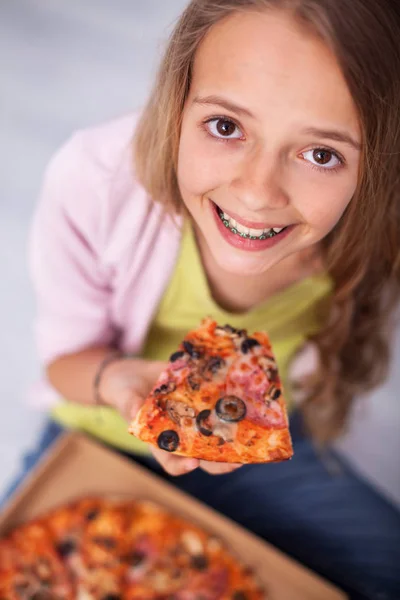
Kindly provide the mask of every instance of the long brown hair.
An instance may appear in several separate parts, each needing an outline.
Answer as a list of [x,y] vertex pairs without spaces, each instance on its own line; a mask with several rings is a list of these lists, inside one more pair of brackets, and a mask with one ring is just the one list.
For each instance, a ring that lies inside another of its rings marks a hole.
[[358,110],[363,136],[363,153],[358,188],[345,213],[336,227],[323,241],[326,268],[332,277],[335,285],[329,322],[315,339],[321,354],[321,367],[309,385],[308,395],[302,406],[306,423],[315,440],[324,442],[336,436],[343,428],[350,410],[353,398],[379,384],[386,375],[389,359],[391,321],[400,293],[400,13],[396,0],[192,0],[177,23],[164,56],[155,86],[139,123],[135,140],[135,167],[139,178],[153,198],[163,203],[175,212],[181,212],[183,205],[176,178],[176,167],[182,112],[190,88],[193,60],[200,43],[213,25],[236,11],[276,9],[287,10],[303,25],[322,38],[335,54]]

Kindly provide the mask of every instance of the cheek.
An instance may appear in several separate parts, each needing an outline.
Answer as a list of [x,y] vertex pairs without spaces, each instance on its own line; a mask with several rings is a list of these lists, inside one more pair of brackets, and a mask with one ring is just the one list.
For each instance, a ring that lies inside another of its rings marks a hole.
[[301,214],[304,220],[309,226],[325,235],[337,224],[351,200],[354,194],[356,187],[356,178],[344,177],[340,182],[337,175],[320,174],[319,177],[326,180],[312,186],[308,186],[303,191],[301,198],[296,207]]
[[221,152],[219,148],[217,153],[207,141],[202,139],[202,135],[198,133],[187,132],[183,130],[181,136],[178,156],[177,175],[179,187],[184,200],[186,200],[185,196],[199,196],[204,195],[213,190],[221,184],[221,177],[222,171],[219,167],[218,156],[221,157]]

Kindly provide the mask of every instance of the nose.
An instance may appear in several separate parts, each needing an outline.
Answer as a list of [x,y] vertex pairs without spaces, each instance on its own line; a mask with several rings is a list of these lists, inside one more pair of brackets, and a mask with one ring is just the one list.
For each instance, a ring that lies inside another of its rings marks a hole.
[[278,159],[274,157],[271,152],[259,151],[250,154],[244,159],[238,169],[234,178],[231,183],[231,190],[235,197],[250,211],[257,212],[265,209],[276,210],[285,208],[289,203],[289,198],[284,188],[284,175],[283,168]]

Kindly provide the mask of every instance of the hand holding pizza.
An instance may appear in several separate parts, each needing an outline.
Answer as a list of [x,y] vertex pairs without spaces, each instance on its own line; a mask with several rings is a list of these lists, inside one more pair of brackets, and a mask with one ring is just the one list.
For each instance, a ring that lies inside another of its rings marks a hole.
[[[128,422],[135,418],[145,400],[149,395],[161,373],[166,369],[168,363],[161,361],[152,361],[133,358],[121,358],[110,363],[104,371],[102,375],[99,392],[102,399],[106,404],[114,407]],[[218,463],[173,455],[154,446],[150,446],[151,452],[167,473],[174,476],[182,475],[200,467],[211,474],[223,474],[234,470],[241,465]]]

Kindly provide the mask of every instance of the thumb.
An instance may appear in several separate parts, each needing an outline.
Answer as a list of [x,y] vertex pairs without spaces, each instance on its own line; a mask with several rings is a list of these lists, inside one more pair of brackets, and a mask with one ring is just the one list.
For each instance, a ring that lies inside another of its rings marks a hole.
[[126,389],[120,395],[118,401],[118,411],[123,417],[126,421],[131,422],[135,417],[145,400],[145,396],[136,390]]
[[158,378],[161,374],[167,367],[169,363],[166,361],[148,361],[144,366],[143,374],[148,380],[152,387],[156,382]]
[[162,372],[167,366],[169,362],[159,361],[146,361],[142,366],[141,377],[136,380],[134,388],[127,389],[120,399],[121,406],[120,411],[124,418],[130,421],[134,418],[155,385],[158,378]]

